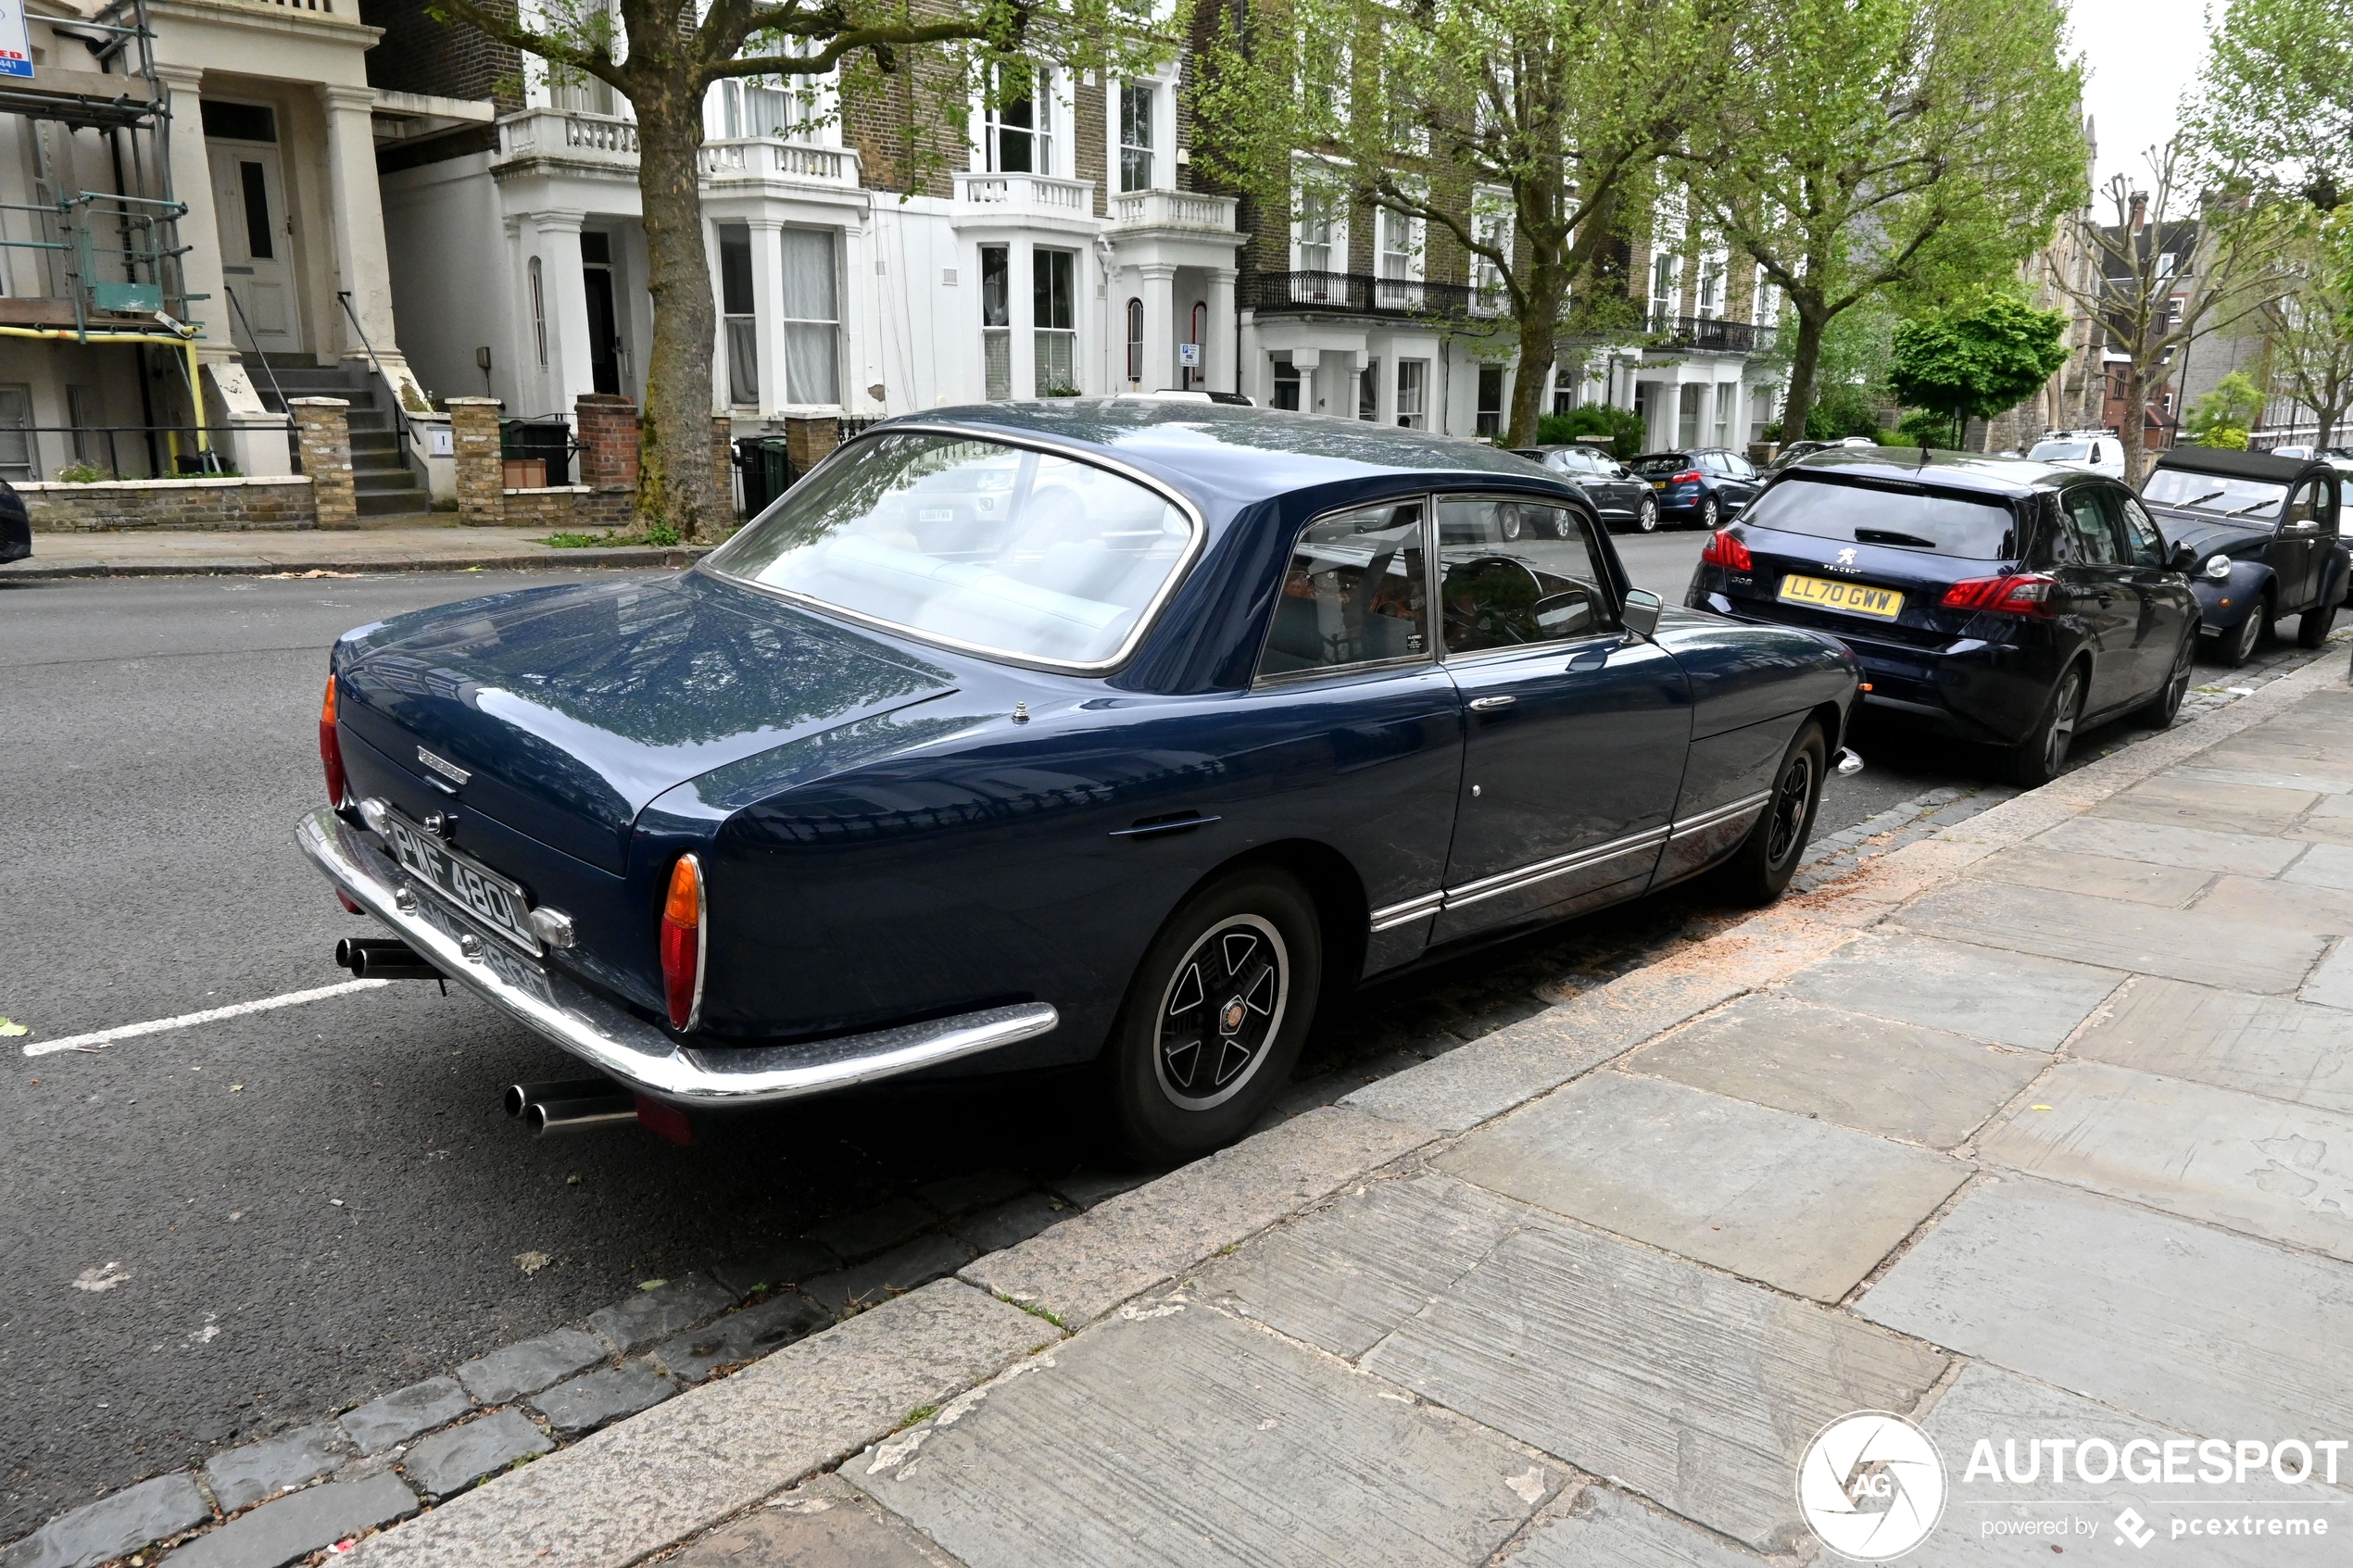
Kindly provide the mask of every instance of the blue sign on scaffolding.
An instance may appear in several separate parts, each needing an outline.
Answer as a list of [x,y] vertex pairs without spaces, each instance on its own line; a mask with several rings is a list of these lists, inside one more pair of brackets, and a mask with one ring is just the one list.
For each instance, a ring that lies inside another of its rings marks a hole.
[[27,19],[19,0],[0,0],[0,76],[31,78],[35,72],[31,53]]

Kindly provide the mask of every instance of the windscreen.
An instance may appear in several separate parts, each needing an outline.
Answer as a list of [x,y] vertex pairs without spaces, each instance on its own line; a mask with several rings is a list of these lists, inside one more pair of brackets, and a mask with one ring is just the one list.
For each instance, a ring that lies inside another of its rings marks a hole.
[[2151,504],[2206,512],[2221,517],[2241,518],[2250,522],[2265,522],[2274,518],[2287,495],[2286,484],[2266,481],[2200,473],[2180,470],[2159,469],[2152,472],[2143,489],[2144,498]]
[[1190,547],[1193,525],[1180,509],[1137,482],[1072,458],[984,440],[912,432],[879,434],[858,443],[789,492],[781,502],[707,558],[709,569],[912,633],[1022,659],[1083,666],[1105,665],[1120,657]]
[[2028,455],[2030,460],[2048,462],[2081,461],[2087,458],[2089,450],[2088,442],[2045,441],[2036,445]]
[[1914,549],[1929,553],[1990,561],[2014,558],[2020,554],[2016,520],[2009,507],[2000,499],[1947,492],[1903,492],[1818,479],[1800,470],[1768,488],[1742,517],[1743,524],[1826,539]]

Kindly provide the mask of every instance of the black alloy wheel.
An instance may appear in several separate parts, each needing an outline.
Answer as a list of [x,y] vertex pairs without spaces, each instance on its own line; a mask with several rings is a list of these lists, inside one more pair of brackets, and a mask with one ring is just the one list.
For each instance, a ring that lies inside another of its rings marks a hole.
[[2083,665],[2071,665],[2057,684],[2049,703],[2033,734],[2007,751],[2007,771],[2011,782],[2024,788],[2035,788],[2055,779],[2063,768],[2081,712],[2085,685]]
[[2184,637],[2165,684],[2141,711],[2140,719],[2153,728],[2163,729],[2170,727],[2177,716],[2191,683],[2198,634],[2194,626]]
[[1655,533],[1659,525],[1660,518],[1659,507],[1655,495],[1646,494],[1642,496],[1636,515],[1635,525],[1639,533],[1648,534]]
[[1114,1119],[1124,1154],[1149,1166],[1171,1166],[1209,1153],[1245,1134],[1288,1081],[1315,1011],[1322,970],[1320,930],[1314,900],[1294,878],[1272,867],[1244,867],[1215,879],[1187,900],[1164,925],[1138,966],[1105,1056]]
[[1785,890],[1794,875],[1811,834],[1826,777],[1828,752],[1826,737],[1818,721],[1807,720],[1785,753],[1761,816],[1717,875],[1723,892],[1735,901],[1754,907],[1770,903]]
[[2218,644],[2218,653],[2221,662],[2229,667],[2242,666],[2253,657],[2261,641],[2269,617],[2268,601],[2260,601],[2250,608],[2236,626],[2224,633]]
[[1699,526],[1702,530],[1712,533],[1719,528],[1721,518],[1720,505],[1715,496],[1710,495],[1704,498],[1699,516]]
[[2320,647],[2327,639],[2337,613],[2337,605],[2316,606],[2300,615],[2296,639],[2297,646],[2308,649]]

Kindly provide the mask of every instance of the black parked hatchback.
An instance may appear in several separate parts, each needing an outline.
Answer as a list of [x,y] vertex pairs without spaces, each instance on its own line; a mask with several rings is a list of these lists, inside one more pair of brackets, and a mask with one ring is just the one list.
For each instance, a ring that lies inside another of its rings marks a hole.
[[2198,603],[2154,521],[2128,488],[2105,477],[2034,464],[1939,454],[1910,462],[1891,452],[1822,452],[1775,476],[1738,524],[1716,533],[1704,551],[1685,602],[1742,620],[1806,626],[1836,634],[1862,661],[1873,713],[1924,722],[1947,734],[2004,748],[2007,772],[2020,784],[2040,784],[2057,773],[2076,729],[2140,708],[2158,728],[2171,722],[2189,684],[2199,624]]

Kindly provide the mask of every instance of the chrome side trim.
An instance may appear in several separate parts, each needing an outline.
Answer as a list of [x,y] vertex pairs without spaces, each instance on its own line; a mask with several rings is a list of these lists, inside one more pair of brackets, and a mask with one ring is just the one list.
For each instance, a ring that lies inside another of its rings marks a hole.
[[1442,906],[1446,896],[1442,889],[1370,912],[1370,931],[1378,933],[1435,914]]
[[1771,791],[1763,791],[1747,797],[1716,808],[1693,817],[1678,821],[1672,826],[1672,837],[1680,838],[1717,826],[1736,818],[1752,814],[1762,808],[1771,797]]
[[904,1073],[1041,1035],[1058,1026],[1058,1010],[1044,1002],[1010,1006],[823,1041],[761,1047],[707,1048],[685,1044],[553,970],[546,972],[549,996],[544,999],[464,956],[457,940],[421,917],[402,912],[396,901],[407,884],[392,861],[330,809],[303,816],[294,832],[297,845],[332,883],[452,980],[472,990],[555,1044],[638,1092],[686,1106],[765,1103],[799,1098]]

